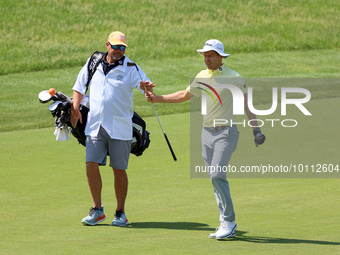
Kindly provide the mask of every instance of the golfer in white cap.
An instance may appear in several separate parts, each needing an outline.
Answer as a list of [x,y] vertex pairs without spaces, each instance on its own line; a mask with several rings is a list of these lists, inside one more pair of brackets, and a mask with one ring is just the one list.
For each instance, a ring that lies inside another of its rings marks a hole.
[[[177,103],[187,101],[193,96],[201,96],[203,90],[210,87],[217,91],[222,104],[215,104],[214,100],[207,98],[207,113],[203,116],[202,143],[202,155],[205,162],[206,166],[220,166],[221,170],[228,166],[230,158],[237,146],[239,133],[236,125],[229,126],[223,125],[218,126],[214,125],[214,119],[232,120],[234,124],[236,121],[233,112],[233,97],[228,88],[214,88],[220,79],[228,80],[228,84],[236,86],[243,91],[244,95],[245,109],[248,119],[253,127],[254,140],[256,146],[263,143],[265,138],[258,126],[255,115],[249,111],[247,101],[247,94],[246,85],[243,78],[236,72],[227,67],[221,60],[228,57],[230,54],[224,52],[224,45],[218,40],[212,39],[205,42],[203,49],[196,50],[203,56],[207,69],[201,71],[196,77],[193,83],[184,90],[178,91],[172,94],[156,96],[153,92],[146,94],[147,100],[156,103]],[[210,234],[209,238],[223,239],[235,237],[237,225],[235,221],[235,214],[233,204],[230,193],[229,184],[226,178],[226,173],[222,171],[208,172],[213,186],[220,214],[220,224],[215,233]],[[198,80],[205,81],[203,86]]]

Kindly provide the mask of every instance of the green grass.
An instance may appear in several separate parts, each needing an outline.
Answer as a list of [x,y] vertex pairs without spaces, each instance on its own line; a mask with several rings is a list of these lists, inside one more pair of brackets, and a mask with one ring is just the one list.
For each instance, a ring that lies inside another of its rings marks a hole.
[[80,222],[91,205],[91,198],[86,181],[84,160],[85,150],[76,141],[56,142],[53,133],[53,120],[45,105],[39,103],[37,96],[40,91],[51,87],[70,95],[79,70],[91,54],[97,50],[104,51],[108,34],[115,30],[123,31],[127,36],[129,46],[125,54],[138,63],[156,85],[156,94],[170,93],[186,88],[192,78],[205,67],[202,57],[195,52],[207,39],[216,38],[224,42],[226,52],[232,54],[225,63],[246,78],[256,94],[256,107],[268,108],[271,89],[259,79],[278,78],[317,78],[306,85],[312,94],[312,99],[306,106],[314,115],[308,120],[291,111],[289,118],[296,116],[300,126],[292,129],[262,127],[268,139],[262,147],[255,148],[250,128],[240,128],[240,141],[230,163],[249,165],[264,163],[278,164],[303,163],[338,163],[338,114],[340,93],[339,42],[339,1],[294,1],[290,0],[232,1],[185,1],[145,0],[141,1],[41,0],[1,0],[0,5],[0,197],[2,204],[0,211],[0,254],[91,254],[95,253],[148,254],[275,254],[339,254],[339,178],[230,178],[231,190],[239,226],[236,239],[222,242],[208,239],[208,235],[218,226],[218,214],[212,187],[207,178],[190,178],[190,108],[190,103],[155,105],[178,160],[174,163],[152,109],[141,94],[134,93],[135,110],[144,117],[151,135],[151,144],[142,157],[131,156],[128,172],[130,184],[126,210],[131,224],[128,228],[109,227],[115,208],[115,199],[112,170],[108,167],[102,167],[103,185],[103,202],[108,219],[99,227],[83,227]]
[[[189,113],[161,116],[162,122],[179,161],[174,163],[155,117],[146,118],[148,129],[151,133],[151,144],[142,157],[131,156],[128,172],[129,178],[129,192],[127,202],[127,215],[132,224],[126,228],[118,228],[109,226],[114,214],[115,204],[112,170],[108,167],[101,167],[103,182],[103,202],[108,219],[98,227],[83,227],[80,222],[91,205],[91,199],[85,178],[84,150],[74,139],[64,142],[55,142],[52,128],[0,133],[1,147],[0,196],[2,202],[0,224],[3,231],[0,232],[0,251],[5,254],[91,254],[95,251],[106,254],[118,251],[123,254],[220,254],[223,249],[232,254],[337,254],[339,249],[339,234],[337,227],[339,220],[339,179],[296,179],[230,178],[230,183],[238,222],[237,239],[221,242],[207,238],[218,224],[218,214],[212,187],[208,179],[190,178],[189,165],[190,154],[189,145]],[[240,130],[241,136],[239,146],[232,159],[233,162],[242,162],[246,156],[247,162],[257,162],[260,157],[268,158],[286,155],[291,143],[290,139],[275,141],[282,137],[268,130],[268,143],[258,148],[253,145],[250,128]],[[325,142],[333,138],[326,125],[323,135]],[[324,153],[336,154],[332,147],[323,147]],[[304,154],[308,158],[308,150]]]
[[280,1],[269,0],[255,1],[182,1],[178,0],[170,1],[165,0],[112,2],[107,0],[96,1],[86,0],[67,1],[63,0],[20,0],[14,1],[2,0],[0,4],[0,46],[0,75],[3,74],[80,66],[93,51],[106,49],[104,44],[112,30],[119,30],[126,33],[129,46],[128,51],[131,58],[138,62],[145,59],[169,61],[175,58],[178,62],[184,58],[192,56],[193,49],[200,48],[207,39],[217,38],[224,42],[228,53],[263,52],[302,50],[339,49],[339,13],[340,5],[338,1],[294,1],[290,0]]
[[[79,67],[65,69],[26,73],[4,75],[0,76],[0,109],[0,132],[13,130],[50,127],[53,123],[53,119],[47,109],[48,105],[39,104],[37,96],[40,91],[54,87],[57,91],[61,91],[70,96],[73,94],[72,87],[81,68]],[[246,78],[261,78],[265,77],[280,78],[340,78],[340,73],[336,59],[340,59],[340,51],[326,50],[315,51],[258,53],[246,53],[231,55],[225,63],[231,68],[236,70]],[[197,73],[205,67],[202,57],[194,51],[191,58],[184,58],[179,64],[177,58],[170,61],[145,60],[139,63],[152,81],[158,85],[154,91],[158,94],[172,93],[186,88]],[[334,84],[314,85],[311,92],[314,98],[340,97],[340,92],[337,79]],[[162,115],[190,111],[190,102],[180,104],[168,104],[156,105],[157,112]],[[142,116],[154,116],[152,108],[145,100],[143,95],[136,91],[134,98],[135,110]],[[261,88],[261,99],[255,103],[266,103],[271,97],[271,90],[266,89],[257,81],[256,87],[252,82],[257,80],[250,80],[249,86],[254,87],[254,94]]]
[[[126,1],[113,4],[109,1],[91,1],[87,0],[67,1],[22,0],[14,1],[3,0],[0,4],[0,60],[1,64],[0,69],[0,132],[14,130],[49,127],[51,120],[45,106],[38,103],[36,96],[40,91],[52,87],[72,96],[72,87],[80,69],[90,55],[96,50],[105,50],[106,37],[113,30],[121,30],[127,34],[129,46],[126,52],[129,57],[139,64],[157,86],[156,93],[161,94],[169,93],[186,88],[190,81],[201,69],[205,68],[202,57],[197,54],[196,49],[201,48],[206,39],[217,38],[224,42],[226,51],[231,54],[226,64],[246,78],[275,77],[285,78],[298,77],[321,78],[340,77],[339,66],[339,1],[299,1],[221,1],[217,3],[210,1],[167,1],[163,0],[147,1]],[[189,111],[189,102],[178,105],[168,105],[156,106],[159,114],[170,114]],[[137,112],[143,116],[153,116],[153,110],[137,92],[134,99]],[[320,88],[315,97],[337,97],[339,93],[337,87]],[[258,103],[266,103],[262,99]]]

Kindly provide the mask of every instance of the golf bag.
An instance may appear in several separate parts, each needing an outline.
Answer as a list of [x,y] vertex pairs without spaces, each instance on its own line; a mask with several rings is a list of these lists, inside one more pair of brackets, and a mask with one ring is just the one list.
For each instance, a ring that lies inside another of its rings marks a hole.
[[[86,137],[84,133],[88,114],[89,110],[88,106],[88,102],[80,105],[80,110],[82,117],[82,123],[78,122],[75,128],[71,125],[70,121],[71,107],[71,100],[67,96],[60,92],[57,93],[53,96],[49,96],[49,91],[43,91],[39,93],[39,101],[42,103],[46,103],[51,100],[55,101],[49,106],[49,109],[55,119],[55,126],[58,128],[64,128],[65,126],[70,129],[71,134],[77,139],[79,143],[85,146]],[[146,129],[146,124],[144,120],[135,112],[132,118],[133,128],[133,138],[130,153],[137,156],[141,156],[150,143],[149,133]],[[86,91],[87,91],[90,81],[99,64],[103,59],[105,53],[99,52],[95,52],[91,57],[88,66],[88,80],[86,84]],[[85,94],[84,99],[87,97]]]
[[[133,137],[130,154],[131,153],[137,156],[141,156],[146,148],[150,145],[149,133],[146,129],[146,124],[144,120],[134,111],[134,115],[132,119],[133,125]],[[85,128],[89,109],[81,104],[80,106],[80,110],[82,117],[83,122],[81,123],[78,121],[76,128],[71,127],[71,124],[68,122],[65,123],[71,128],[71,134],[77,139],[79,143],[85,146],[85,141],[86,137],[84,132]],[[65,119],[65,116],[62,118]]]
[[[146,124],[144,120],[143,120],[135,111],[132,119],[133,125],[133,138],[131,148],[131,153],[137,155],[135,156],[139,156],[142,155],[143,151],[148,147],[150,143],[149,134],[150,134],[146,129]],[[103,61],[105,54],[104,52],[95,51],[92,55],[90,59],[87,67],[88,71],[88,77],[86,85],[86,92],[87,92],[89,84],[99,64]],[[87,112],[85,113],[84,111],[84,115],[86,115],[86,120],[87,118]],[[83,119],[84,121],[84,116]]]
[[[71,109],[71,104],[66,99],[67,97],[63,93],[59,92],[48,100],[42,100],[41,101],[39,97],[40,102],[45,103],[51,100],[55,101],[48,107],[51,113],[55,119],[55,127],[60,128],[65,128],[69,129],[72,135],[77,139],[79,143],[85,146],[85,142],[86,138],[85,133],[85,129],[89,108],[83,104],[80,105],[80,110],[82,117],[82,123],[78,122],[75,128],[71,125],[70,119]],[[133,126],[133,137],[130,154],[131,153],[137,156],[141,156],[150,143],[149,134],[150,134],[146,129],[146,124],[144,120],[135,112],[132,118]],[[39,94],[43,94],[45,92],[44,94],[48,94],[48,91],[43,91]]]

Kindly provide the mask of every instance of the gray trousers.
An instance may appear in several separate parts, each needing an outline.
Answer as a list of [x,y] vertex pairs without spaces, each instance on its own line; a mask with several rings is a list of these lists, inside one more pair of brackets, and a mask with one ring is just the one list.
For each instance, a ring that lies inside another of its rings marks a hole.
[[213,128],[203,127],[201,138],[202,140],[202,156],[208,169],[213,169],[216,171],[209,171],[210,179],[214,188],[217,203],[220,213],[220,221],[235,221],[235,214],[230,192],[229,183],[226,177],[226,171],[217,171],[218,167],[221,169],[228,166],[230,159],[237,146],[239,135],[238,130],[236,126],[231,127],[227,125],[223,130],[221,127]]

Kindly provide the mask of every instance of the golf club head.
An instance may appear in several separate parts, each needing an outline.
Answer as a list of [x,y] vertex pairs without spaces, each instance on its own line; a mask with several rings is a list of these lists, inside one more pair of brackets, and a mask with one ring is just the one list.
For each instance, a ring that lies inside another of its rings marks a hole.
[[137,65],[133,62],[127,62],[127,66],[135,66]]
[[139,69],[136,63],[132,62],[127,62],[127,66],[135,66],[135,67],[139,74]]
[[46,103],[52,100],[52,96],[49,94],[48,90],[45,90],[41,91],[38,95],[39,101],[42,103]]
[[48,109],[49,109],[49,111],[53,114],[55,114],[58,109],[62,106],[62,102],[60,101],[56,101],[52,103],[51,103]]
[[138,68],[137,64],[133,62],[127,62],[127,66],[132,67],[130,66],[134,66],[136,69],[142,82],[143,82],[143,80]]

